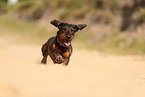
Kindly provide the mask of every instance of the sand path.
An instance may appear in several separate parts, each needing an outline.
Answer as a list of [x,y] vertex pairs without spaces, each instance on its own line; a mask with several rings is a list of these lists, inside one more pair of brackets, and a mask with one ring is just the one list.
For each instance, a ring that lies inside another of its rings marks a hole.
[[73,55],[71,56],[71,60],[68,66],[57,65],[52,63],[52,62],[48,57],[48,62],[46,66],[39,63],[42,57],[40,51],[41,45],[28,45],[16,44],[15,42],[2,39],[0,39],[0,97],[145,97],[145,59],[141,56],[118,56],[114,55],[104,54],[94,51],[82,50],[78,50],[74,47]]

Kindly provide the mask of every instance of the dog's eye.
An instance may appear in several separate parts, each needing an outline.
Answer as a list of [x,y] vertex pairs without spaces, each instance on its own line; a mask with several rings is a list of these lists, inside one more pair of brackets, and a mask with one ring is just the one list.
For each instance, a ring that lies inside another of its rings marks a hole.
[[61,29],[64,31],[66,31],[66,28]]
[[74,32],[73,28],[72,30],[71,28],[71,32]]
[[63,31],[61,31],[61,34],[66,33]]

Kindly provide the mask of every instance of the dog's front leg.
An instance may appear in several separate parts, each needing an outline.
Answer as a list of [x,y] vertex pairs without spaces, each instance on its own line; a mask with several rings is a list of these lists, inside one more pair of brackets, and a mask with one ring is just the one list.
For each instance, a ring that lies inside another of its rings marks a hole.
[[64,58],[64,62],[63,63],[64,65],[68,65],[70,59],[71,51],[68,51],[62,54],[64,55],[62,55]]
[[68,65],[70,59],[68,58],[70,57],[64,59],[64,63],[62,64],[67,65]]
[[56,63],[60,64],[64,62],[64,58],[61,56],[57,50],[53,50],[51,54],[50,55],[50,56],[54,63]]

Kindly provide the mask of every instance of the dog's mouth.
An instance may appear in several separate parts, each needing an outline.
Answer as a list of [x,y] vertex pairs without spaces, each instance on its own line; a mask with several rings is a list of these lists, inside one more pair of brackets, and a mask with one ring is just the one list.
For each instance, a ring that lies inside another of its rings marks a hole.
[[70,44],[70,41],[64,41],[64,45],[67,46],[71,45]]
[[57,40],[61,45],[66,47],[70,46],[71,42],[71,40],[66,40],[58,38],[57,39]]

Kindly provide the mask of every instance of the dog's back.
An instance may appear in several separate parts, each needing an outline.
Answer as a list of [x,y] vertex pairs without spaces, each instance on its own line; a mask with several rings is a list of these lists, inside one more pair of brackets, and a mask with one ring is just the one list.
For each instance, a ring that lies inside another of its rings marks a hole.
[[45,56],[49,53],[48,52],[49,48],[47,48],[51,46],[49,45],[53,45],[52,44],[55,39],[55,37],[50,37],[52,38],[49,38],[47,42],[44,44],[43,45],[41,50],[44,57]]

